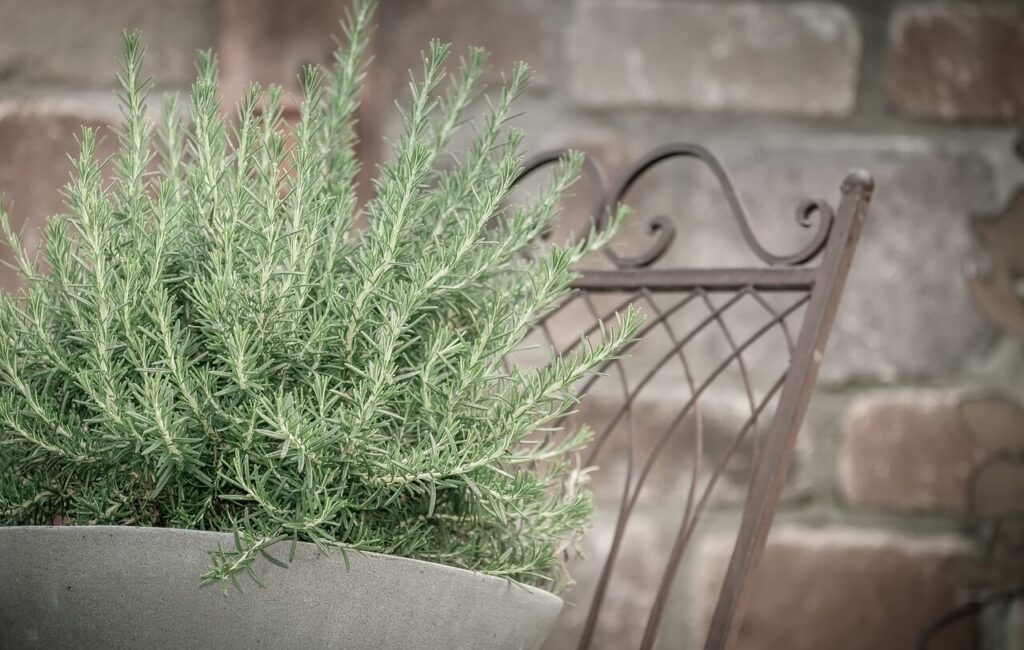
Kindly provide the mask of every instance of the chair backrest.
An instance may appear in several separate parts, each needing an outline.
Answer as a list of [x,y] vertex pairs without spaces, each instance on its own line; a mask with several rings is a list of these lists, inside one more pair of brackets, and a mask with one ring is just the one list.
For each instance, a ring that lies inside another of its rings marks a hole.
[[[739,528],[705,641],[707,649],[725,648],[733,632],[753,567],[757,564],[794,455],[795,446],[872,193],[873,181],[865,171],[853,171],[843,180],[836,210],[823,200],[804,201],[796,209],[797,222],[812,232],[808,242],[789,255],[770,252],[755,235],[745,208],[722,163],[705,148],[687,143],[657,148],[634,163],[607,191],[602,170],[589,158],[583,170],[595,190],[591,210],[597,228],[605,225],[609,206],[623,201],[633,186],[659,164],[674,158],[693,158],[706,168],[719,186],[737,230],[735,235],[759,262],[747,268],[676,268],[667,254],[678,231],[673,217],[634,215],[646,229],[652,245],[634,256],[605,251],[606,260],[580,268],[574,296],[537,325],[538,342],[560,354],[578,345],[579,338],[559,342],[567,329],[591,334],[628,303],[640,304],[648,317],[628,359],[615,360],[579,389],[588,395],[576,417],[591,420],[596,435],[585,457],[588,465],[599,461],[603,451],[624,467],[619,505],[603,568],[586,595],[575,594],[587,611],[578,647],[589,648],[599,630],[598,620],[607,595],[615,589],[615,568],[622,555],[623,539],[642,498],[672,498],[681,518],[659,566],[658,586],[647,613],[641,648],[653,648],[676,575],[696,529],[724,475],[734,472],[738,457],[746,455],[745,491]],[[744,412],[727,436],[711,438],[704,417],[715,388],[725,384],[731,395],[741,395]],[[669,463],[668,472],[674,476],[689,475],[679,492],[651,480],[669,447],[688,444],[688,461]],[[659,400],[673,411],[655,431],[638,432],[633,422],[647,418],[644,393],[659,384]],[[528,161],[520,180],[558,160],[565,151],[551,151]],[[776,336],[758,359],[749,359],[755,347]],[[766,373],[766,355],[781,361],[775,374]],[[588,407],[600,383],[614,388],[600,392],[597,409]]]

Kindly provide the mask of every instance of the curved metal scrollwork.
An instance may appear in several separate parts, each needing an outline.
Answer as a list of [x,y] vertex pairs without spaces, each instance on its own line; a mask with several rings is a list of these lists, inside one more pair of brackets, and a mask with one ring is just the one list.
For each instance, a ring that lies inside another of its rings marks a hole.
[[[585,158],[584,173],[594,184],[593,211],[596,229],[604,229],[608,223],[610,206],[622,202],[632,187],[650,170],[665,161],[676,158],[693,158],[704,164],[715,177],[746,244],[757,257],[770,266],[797,266],[810,261],[824,249],[834,220],[834,213],[828,202],[822,199],[803,200],[796,208],[795,218],[800,227],[811,228],[817,220],[817,228],[811,240],[798,250],[787,254],[776,254],[766,249],[752,230],[748,213],[729,175],[721,161],[703,146],[690,143],[678,143],[657,148],[642,157],[626,172],[610,194],[606,193],[603,173],[590,157]],[[648,268],[666,254],[676,235],[676,227],[672,219],[664,215],[655,215],[647,220],[645,228],[653,240],[646,250],[638,254],[624,255],[606,247],[605,254],[618,269]],[[517,179],[516,183],[537,170],[556,162],[567,153],[568,149],[546,151],[529,160]]]

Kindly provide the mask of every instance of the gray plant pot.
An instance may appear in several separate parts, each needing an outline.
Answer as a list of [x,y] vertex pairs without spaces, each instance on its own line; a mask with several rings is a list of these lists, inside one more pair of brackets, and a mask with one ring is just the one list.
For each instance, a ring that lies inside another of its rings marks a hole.
[[[294,561],[286,570],[261,559],[254,568],[267,587],[261,588],[246,576],[240,580],[243,590],[199,586],[200,576],[210,568],[208,550],[234,547],[231,534],[156,528],[70,527],[0,527],[0,648],[309,648],[384,649],[397,648],[537,648],[544,642],[562,606],[562,600],[547,592],[485,575],[431,563],[371,553],[348,552],[349,568],[340,554],[322,555],[313,544],[299,543]],[[284,544],[277,554],[287,557],[288,549]]]

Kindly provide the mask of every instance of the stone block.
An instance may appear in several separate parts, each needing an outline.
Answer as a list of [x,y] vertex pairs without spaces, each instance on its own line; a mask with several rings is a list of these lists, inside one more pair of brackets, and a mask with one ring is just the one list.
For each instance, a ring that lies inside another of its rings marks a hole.
[[213,47],[216,33],[216,2],[212,0],[176,0],[172,2],[153,2],[146,0],[91,0],[87,2],[68,2],[64,0],[3,0],[0,4],[0,79],[9,83],[38,84],[52,83],[73,86],[114,86],[119,63],[121,34],[125,30],[140,29],[147,52],[146,71],[159,87],[187,87],[193,79],[196,50]]
[[222,92],[226,106],[234,106],[251,82],[257,82],[265,87],[271,83],[281,85],[292,110],[301,98],[299,79],[302,66],[307,64],[330,65],[336,45],[331,37],[341,37],[340,21],[350,3],[346,0],[302,0],[284,3],[267,0],[223,0],[220,4],[220,26],[218,38],[218,51],[221,61]]
[[[771,534],[762,559],[752,576],[747,609],[740,622],[734,649],[739,650],[779,649],[798,650],[860,650],[864,648],[913,648],[925,627],[958,603],[956,589],[946,576],[945,563],[968,552],[968,546],[956,537],[941,535],[920,537],[841,527],[815,528],[791,525],[777,528]],[[731,551],[731,541],[709,534],[697,545],[692,587],[695,637],[689,647],[702,647]],[[975,628],[969,622],[954,626],[930,647],[936,650],[967,650],[978,647]]]
[[633,106],[837,116],[846,115],[854,109],[862,40],[857,22],[847,8],[835,3],[617,3],[578,5],[566,35],[570,90],[574,99],[583,107],[600,109]]
[[897,111],[910,116],[946,120],[974,120],[1016,122],[1024,115],[1024,68],[1019,64],[1024,58],[1024,9],[1017,3],[930,2],[906,5],[895,8],[890,25],[890,48],[887,86],[889,101]]
[[402,0],[397,2],[381,3],[380,55],[379,60],[397,87],[404,90],[410,68],[418,76],[422,70],[420,54],[433,38],[452,44],[455,62],[471,46],[482,46],[491,54],[483,80],[495,83],[510,73],[515,62],[523,60],[533,68],[533,88],[542,88],[551,84],[557,72],[559,25],[561,12],[557,3],[529,0],[512,3],[492,0]]
[[921,389],[873,393],[857,398],[847,412],[842,425],[838,465],[838,481],[843,498],[853,507],[894,511],[919,511],[961,514],[967,511],[969,477],[982,452],[967,435],[957,410],[958,396],[953,392]]

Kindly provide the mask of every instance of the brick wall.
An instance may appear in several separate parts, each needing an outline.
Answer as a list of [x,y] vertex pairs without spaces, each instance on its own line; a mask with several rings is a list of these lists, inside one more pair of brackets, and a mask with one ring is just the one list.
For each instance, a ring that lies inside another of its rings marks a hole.
[[[806,195],[834,198],[845,170],[865,166],[876,176],[876,196],[801,439],[797,460],[738,641],[738,648],[910,648],[918,630],[961,598],[948,567],[973,553],[965,522],[967,477],[982,457],[956,412],[961,397],[995,388],[1014,397],[1024,395],[1023,347],[988,323],[971,302],[960,268],[972,245],[966,226],[967,214],[999,205],[1024,174],[1011,155],[1013,129],[1024,117],[1024,9],[1014,2],[700,2],[657,0],[382,0],[374,67],[363,113],[363,157],[370,163],[385,156],[380,137],[396,132],[391,102],[429,36],[492,50],[491,83],[518,58],[528,60],[537,72],[520,121],[531,149],[568,145],[584,149],[615,170],[656,144],[698,140],[720,154],[746,197],[764,241],[785,243],[793,207]],[[62,208],[56,190],[66,177],[76,124],[106,125],[118,115],[112,97],[118,34],[127,27],[142,28],[150,52],[149,67],[161,90],[187,87],[195,48],[217,47],[222,54],[225,100],[231,103],[246,80],[275,81],[296,93],[295,74],[301,63],[328,60],[331,27],[345,0],[92,0],[80,2],[0,0],[0,189],[31,242],[42,220]],[[660,645],[673,648],[697,644],[708,617],[737,516],[736,498],[717,501],[679,577]],[[642,200],[681,220],[673,261],[701,261],[737,241],[710,177],[682,168],[651,177]],[[601,647],[626,647],[643,628],[642,605],[660,571],[654,559],[672,542],[658,522],[680,506],[667,499],[645,507],[627,574],[610,599]],[[952,630],[937,648],[1023,647],[1020,604],[1008,614]],[[603,509],[590,544],[605,544],[616,495],[598,484]],[[581,607],[572,609],[549,647],[563,647],[579,621]],[[652,423],[660,416],[657,400],[644,406]],[[594,573],[586,563],[578,571],[584,586]],[[610,477],[622,470],[612,463],[602,469]]]

